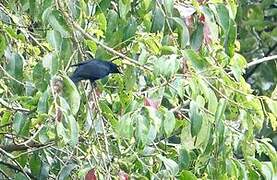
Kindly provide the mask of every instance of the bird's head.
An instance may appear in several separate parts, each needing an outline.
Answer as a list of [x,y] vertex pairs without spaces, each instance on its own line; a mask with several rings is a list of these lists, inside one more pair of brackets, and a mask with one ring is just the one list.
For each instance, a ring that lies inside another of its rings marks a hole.
[[117,65],[113,63],[110,63],[110,73],[118,73],[122,74],[123,73],[119,70]]

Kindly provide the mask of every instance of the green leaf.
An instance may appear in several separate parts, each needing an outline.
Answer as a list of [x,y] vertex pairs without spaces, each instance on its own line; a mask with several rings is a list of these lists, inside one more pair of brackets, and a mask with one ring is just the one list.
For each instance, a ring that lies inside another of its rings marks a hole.
[[144,40],[146,45],[147,45],[148,49],[153,52],[153,53],[157,55],[160,51],[160,45],[157,41],[156,39],[151,37],[152,38],[148,38]]
[[56,10],[52,10],[48,17],[48,21],[49,23],[52,27],[52,28],[60,33],[62,37],[67,38],[71,37],[70,36],[70,30],[64,18],[60,12],[61,11]]
[[220,25],[223,29],[225,37],[228,36],[229,27],[230,23],[229,20],[230,22],[229,12],[227,8],[224,4],[217,4],[216,7],[217,14],[218,20]]
[[134,118],[135,121],[136,119],[136,138],[140,144],[145,145],[148,141],[148,136],[147,138],[149,129],[148,126],[149,128],[149,123],[148,123],[146,118],[144,116],[137,114]]
[[165,55],[176,54],[178,53],[178,48],[173,46],[162,46],[161,49],[161,55]]
[[182,47],[180,48],[185,48],[188,44],[189,46],[190,37],[189,39],[190,35],[188,29],[183,20],[177,17],[173,17],[175,18],[172,18],[175,22],[177,26],[178,34],[178,39],[179,45]]
[[103,114],[104,114],[104,115],[108,120],[111,124],[113,129],[116,130],[117,126],[117,122],[118,122],[114,117],[114,113],[111,109],[107,104],[109,103],[105,101],[100,101],[100,103],[99,104]]
[[62,122],[57,122],[56,127],[56,132],[59,138],[60,136],[66,145],[70,140],[70,137],[68,136],[66,132],[66,128],[64,126]]
[[43,127],[39,133],[38,138],[39,138],[39,142],[41,142],[43,144],[47,143],[49,141],[49,137],[47,133],[50,132],[48,131],[50,130],[45,127]]
[[226,107],[227,102],[226,101],[225,99],[221,98],[219,101],[219,105],[218,103],[217,109],[215,115],[215,123],[218,124],[218,122],[222,120]]
[[244,71],[244,67],[245,69],[247,65],[247,62],[245,58],[241,55],[237,53],[235,53],[233,57],[232,57],[230,62],[231,68],[232,71],[237,81],[240,81],[242,75]]
[[183,51],[184,53],[184,55],[186,59],[187,60],[191,63],[193,67],[197,72],[201,72],[202,71],[208,66],[208,62],[203,58],[197,54],[194,50],[190,49],[187,49]]
[[41,160],[38,153],[33,153],[30,160],[29,161],[30,167],[32,174],[36,176],[36,177],[39,176],[40,171],[41,167]]
[[13,129],[17,135],[22,136],[27,136],[29,134],[29,130],[31,123],[30,119],[27,118],[26,115],[25,115],[21,112],[17,112],[14,116],[13,125]]
[[190,43],[193,49],[197,51],[198,50],[199,50],[202,45],[204,36],[203,31],[203,24],[199,23],[197,26],[196,30],[192,33],[191,37],[191,41]]
[[69,104],[69,105],[71,109],[72,114],[74,115],[78,112],[80,104],[81,98],[76,87],[72,81],[71,81],[69,77],[64,75],[63,77],[64,87],[64,95]]
[[100,29],[104,32],[106,32],[107,26],[107,22],[106,17],[104,13],[101,13],[97,15],[96,18]]
[[178,60],[176,55],[172,55],[168,56],[163,56],[158,59],[154,62],[154,73],[157,75],[161,75],[161,74],[167,77],[171,77],[178,71],[180,62]]
[[6,44],[5,36],[1,34],[0,35],[0,59],[3,55],[4,54],[4,50],[5,50],[7,45]]
[[175,123],[176,123],[175,117],[173,113],[174,112],[169,111],[166,109],[165,113],[164,111],[164,116],[163,127],[167,137],[169,137],[173,131],[175,127]]
[[156,6],[152,13],[153,15],[152,21],[151,32],[161,32],[163,30],[165,22],[165,18],[161,9],[157,6]]
[[202,123],[203,118],[201,113],[199,112],[199,108],[198,104],[194,101],[191,101],[190,106],[190,111],[189,111],[191,123],[191,133],[192,137],[197,136],[201,129]]
[[131,91],[135,89],[136,89],[137,85],[136,84],[137,79],[135,71],[135,70],[136,69],[131,67],[127,69],[124,73],[125,77],[124,75],[125,82],[124,80],[126,91]]
[[97,45],[94,41],[90,40],[84,40],[84,41],[86,45],[93,54],[95,54],[97,49]]
[[[23,79],[23,57],[19,54],[17,53],[13,53],[8,56],[10,57],[7,57],[8,61],[8,63],[6,68],[8,73],[14,78],[19,81],[22,81]],[[13,80],[11,80],[11,84],[13,88],[13,91],[18,94],[22,94],[23,92],[23,86],[17,82]]]
[[45,68],[43,67],[42,63],[37,63],[33,69],[33,81],[35,84],[36,88],[42,92],[46,90],[47,87],[49,82],[49,78],[50,78],[48,73],[47,73]]
[[126,2],[123,1],[125,0],[119,0],[118,4],[119,8],[119,12],[120,16],[124,21],[127,17],[126,17],[128,13],[131,9],[131,1],[129,0]]
[[169,159],[159,154],[158,153],[158,158],[162,161],[163,161],[164,164],[167,170],[169,170],[172,174],[172,175],[176,176],[179,171],[179,167],[177,163],[171,159]]
[[260,171],[261,171],[265,179],[273,179],[277,178],[276,173],[275,174],[271,163],[272,162],[261,162],[261,167]]
[[62,59],[63,68],[67,67],[69,61],[72,55],[73,49],[73,44],[70,38],[63,38],[61,43],[60,52],[60,56],[59,54],[61,61]]
[[135,18],[133,17],[131,17],[128,22],[128,24],[124,29],[124,34],[123,41],[128,40],[130,40],[130,38],[134,37],[136,33],[137,27],[138,25]]
[[271,112],[277,117],[277,101],[273,100],[269,98],[266,98],[266,102]]
[[168,17],[171,17],[173,14],[174,4],[174,0],[163,0],[163,4],[165,8],[165,12]]
[[69,127],[70,139],[69,144],[73,147],[77,145],[78,144],[78,140],[79,134],[78,125],[73,115],[69,115],[68,118]]
[[28,179],[23,173],[19,172],[18,171],[15,175],[14,180],[28,180]]
[[126,138],[130,140],[133,136],[133,120],[130,116],[129,114],[124,114],[126,115],[122,116],[118,123],[117,131],[118,133],[121,137]]
[[57,31],[53,30],[49,30],[48,32],[47,30],[47,40],[49,44],[50,42],[50,44],[56,51],[60,51],[62,40],[61,34]]
[[[6,125],[7,124],[11,122],[11,117],[12,113],[9,111],[4,111],[4,112],[1,118],[0,122],[0,126]],[[2,98],[0,98],[0,101],[2,105]],[[4,127],[1,129],[4,130]],[[1,139],[1,135],[0,137]]]
[[237,28],[236,24],[234,20],[230,19],[230,23],[228,33],[227,32],[228,36],[229,37],[225,38],[225,42],[224,45],[226,53],[230,56],[228,57],[233,57],[235,52],[235,42],[237,35]]
[[49,69],[50,71],[50,73],[53,77],[56,74],[59,68],[59,58],[57,54],[58,53],[53,52],[53,53],[46,54],[43,58],[42,60],[43,62],[43,67]]
[[68,178],[71,173],[77,166],[78,165],[74,164],[70,163],[72,164],[68,164],[64,166],[63,166],[59,173],[58,180],[63,180]]
[[211,121],[213,120],[211,116],[210,118],[209,115],[204,113],[203,113],[202,117],[203,117],[201,128],[199,132],[198,133],[197,138],[195,142],[195,146],[198,148],[206,149],[208,145],[210,134],[212,133],[211,130]]
[[162,119],[159,115],[159,112],[155,109],[151,107],[150,107],[146,108],[146,109],[148,113],[148,117],[152,122],[152,123],[154,126],[157,132],[161,131],[160,130],[161,125],[162,123]]
[[97,3],[96,10],[96,14],[104,12],[106,12],[106,11],[110,5],[111,4],[111,0],[102,0],[98,5]]
[[181,148],[179,151],[179,166],[181,170],[185,169],[189,169],[187,168],[189,167],[191,158],[188,151],[184,148]]
[[42,15],[41,19],[42,17],[42,24],[43,22],[46,26],[48,23],[48,19],[50,14],[52,10],[52,8],[51,7],[47,7],[43,12]]
[[40,113],[47,113],[48,111],[48,102],[49,94],[48,90],[49,89],[45,90],[39,99],[38,105],[37,107],[37,111]]
[[197,180],[197,177],[191,172],[187,170],[183,170],[180,175],[180,180]]
[[38,10],[36,6],[36,1],[34,0],[29,0],[29,10],[32,17],[33,15],[33,18],[36,17],[37,10]]

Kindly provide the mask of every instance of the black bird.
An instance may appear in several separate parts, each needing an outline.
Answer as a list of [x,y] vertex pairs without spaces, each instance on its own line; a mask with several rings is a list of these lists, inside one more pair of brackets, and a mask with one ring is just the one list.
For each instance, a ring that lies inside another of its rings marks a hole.
[[93,60],[89,60],[81,62],[77,64],[71,65],[74,66],[78,66],[70,78],[76,85],[79,81],[84,80],[90,80],[92,83],[97,80],[103,78],[111,73],[121,73],[118,69],[117,65],[113,63],[108,61],[104,61],[96,59],[91,59]]

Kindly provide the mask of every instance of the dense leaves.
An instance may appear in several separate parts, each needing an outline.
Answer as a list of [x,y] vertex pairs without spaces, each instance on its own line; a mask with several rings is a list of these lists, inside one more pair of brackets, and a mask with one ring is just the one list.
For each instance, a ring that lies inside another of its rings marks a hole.
[[[276,5],[271,0],[250,4],[246,1],[241,1],[239,5],[233,0],[219,1],[129,0],[65,1],[54,0],[22,0],[0,2],[0,136],[0,179],[100,179],[260,179],[274,179],[277,169],[276,165],[277,159],[273,136],[265,139],[265,134],[277,128],[277,110],[276,83],[266,84],[262,77],[264,71],[271,70],[265,74],[276,72],[276,65],[263,69],[256,76],[252,74],[250,80],[256,79],[255,83],[263,84],[262,88],[266,88],[266,93],[261,96],[251,89],[245,78],[245,72],[249,70],[248,61],[263,54],[253,53],[258,44],[272,53],[277,29],[273,26],[274,12],[271,8]],[[69,77],[75,69],[70,65],[86,60],[90,56],[112,61],[122,68],[123,74],[115,74],[100,80],[93,84],[82,82],[76,86]]]

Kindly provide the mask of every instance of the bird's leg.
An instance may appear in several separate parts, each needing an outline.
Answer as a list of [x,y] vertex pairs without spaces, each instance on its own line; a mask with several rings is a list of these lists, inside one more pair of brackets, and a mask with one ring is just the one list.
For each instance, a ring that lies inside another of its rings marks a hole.
[[92,90],[93,89],[97,87],[95,86],[97,86],[95,81],[90,80]]
[[99,111],[97,112],[101,112],[101,111],[98,100],[98,96],[96,92],[97,86],[95,82],[96,81],[90,81],[91,83],[91,93],[93,100],[94,106],[95,104],[95,109]]

